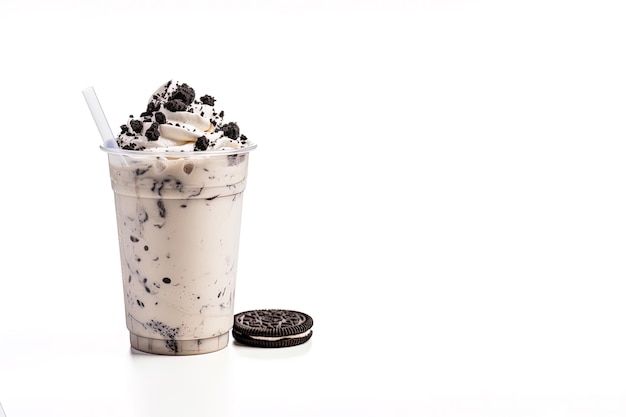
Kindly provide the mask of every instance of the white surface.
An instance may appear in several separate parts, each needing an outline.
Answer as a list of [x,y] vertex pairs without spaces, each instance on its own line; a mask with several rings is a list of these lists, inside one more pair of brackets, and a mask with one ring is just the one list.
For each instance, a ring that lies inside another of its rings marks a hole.
[[[442,1],[292,2],[175,2],[176,10],[161,1],[134,3],[111,1],[92,6],[70,1],[4,1],[0,7],[2,141],[6,145],[0,166],[4,189],[1,209],[4,272],[0,289],[0,398],[8,417],[52,416],[416,416],[622,416],[626,414],[625,191],[626,6],[620,1]],[[236,311],[268,306],[300,309],[315,317],[314,336],[308,345],[270,352],[232,345],[217,354],[180,358],[132,355],[124,322],[113,203],[105,157],[97,148],[100,140],[80,90],[93,84],[114,128],[144,106],[146,95],[171,76],[209,93],[259,146],[252,156],[245,200]]]

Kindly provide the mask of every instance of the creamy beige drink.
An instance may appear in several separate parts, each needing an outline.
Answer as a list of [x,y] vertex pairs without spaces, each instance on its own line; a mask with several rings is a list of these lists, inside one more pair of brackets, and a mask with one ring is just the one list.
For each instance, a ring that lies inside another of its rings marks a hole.
[[233,324],[233,306],[236,280],[243,193],[246,183],[249,152],[255,148],[239,131],[235,123],[222,124],[223,113],[213,110],[214,100],[207,96],[197,101],[192,89],[185,84],[167,83],[152,96],[147,109],[139,118],[131,117],[117,141],[121,148],[102,148],[108,152],[111,181],[115,195],[126,317],[132,347],[145,352],[170,355],[200,354],[219,350],[227,345],[229,332]]

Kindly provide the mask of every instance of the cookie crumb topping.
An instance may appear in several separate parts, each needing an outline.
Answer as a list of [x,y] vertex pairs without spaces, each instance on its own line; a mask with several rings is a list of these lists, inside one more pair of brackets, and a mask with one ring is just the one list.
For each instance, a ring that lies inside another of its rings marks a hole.
[[219,129],[224,132],[224,136],[225,136],[231,139],[235,140],[240,136],[239,133],[239,129],[238,125],[234,122],[231,122],[224,125]]
[[158,128],[158,123],[154,122],[146,131],[146,138],[150,141],[157,141],[160,135]]
[[217,111],[214,107],[216,100],[213,96],[205,94],[196,99],[195,90],[187,84],[170,80],[164,84],[153,94],[143,113],[137,119],[130,115],[128,122],[120,127],[120,132],[117,139],[118,144],[121,148],[131,150],[198,151],[237,148],[250,145],[248,138],[240,133],[240,129],[236,122],[224,122],[224,110]]

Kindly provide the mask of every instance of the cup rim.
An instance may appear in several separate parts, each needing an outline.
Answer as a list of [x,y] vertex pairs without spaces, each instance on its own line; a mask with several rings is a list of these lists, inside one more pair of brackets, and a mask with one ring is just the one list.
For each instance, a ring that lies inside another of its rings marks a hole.
[[237,155],[247,153],[257,148],[257,144],[251,144],[241,148],[222,150],[200,151],[148,151],[128,150],[120,148],[110,148],[100,144],[100,149],[108,154],[128,156],[131,157],[156,157],[179,158],[199,157],[222,156]]

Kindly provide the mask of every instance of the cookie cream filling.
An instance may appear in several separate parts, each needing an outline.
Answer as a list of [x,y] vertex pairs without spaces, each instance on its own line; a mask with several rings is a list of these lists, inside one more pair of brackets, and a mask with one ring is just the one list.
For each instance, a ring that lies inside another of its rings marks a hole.
[[300,338],[308,336],[311,332],[312,330],[305,331],[307,332],[289,336],[272,337],[256,336],[247,336],[253,339],[259,340],[274,341],[285,339],[293,339]]

